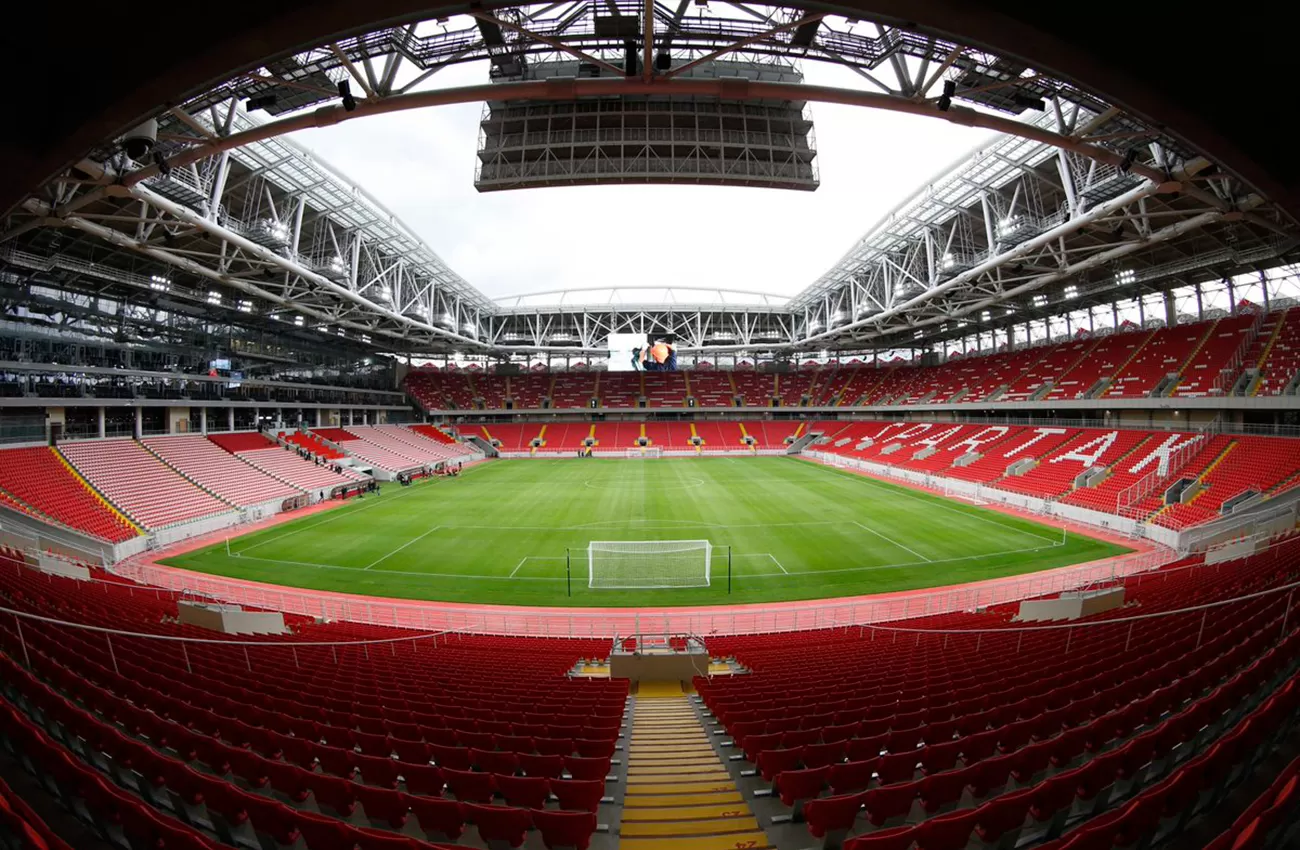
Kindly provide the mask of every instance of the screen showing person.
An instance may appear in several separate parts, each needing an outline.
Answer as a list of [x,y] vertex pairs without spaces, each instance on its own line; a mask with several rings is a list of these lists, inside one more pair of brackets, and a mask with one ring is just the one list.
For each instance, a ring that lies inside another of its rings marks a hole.
[[661,336],[649,335],[640,353],[640,367],[646,371],[675,371],[677,367],[677,360],[675,340],[672,336]]

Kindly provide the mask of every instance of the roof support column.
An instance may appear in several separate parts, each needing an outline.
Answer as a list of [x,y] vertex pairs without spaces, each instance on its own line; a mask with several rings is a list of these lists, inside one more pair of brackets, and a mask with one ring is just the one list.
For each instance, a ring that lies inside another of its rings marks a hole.
[[229,151],[222,151],[218,158],[215,174],[208,201],[207,219],[217,221],[220,208],[220,202],[223,195],[229,170]]

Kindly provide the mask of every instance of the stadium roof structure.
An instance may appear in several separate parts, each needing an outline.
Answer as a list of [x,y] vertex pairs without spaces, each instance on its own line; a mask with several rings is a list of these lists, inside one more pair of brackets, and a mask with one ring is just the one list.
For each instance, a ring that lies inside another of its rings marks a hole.
[[[475,6],[469,14],[430,22],[413,10],[378,25],[299,43],[156,110],[157,143],[148,156],[130,158],[114,139],[105,139],[17,206],[0,232],[0,269],[11,282],[75,295],[189,303],[241,323],[321,332],[379,350],[424,354],[458,351],[495,355],[534,352],[598,353],[608,331],[672,331],[688,350],[854,351],[928,345],[980,330],[1295,261],[1298,229],[1293,218],[1240,169],[1217,161],[1190,138],[1049,67],[935,25],[899,25],[891,14],[830,14],[823,9],[713,2],[708,15],[687,14],[689,3],[629,2]],[[345,176],[283,137],[290,132],[399,110],[469,102],[548,102],[645,95],[848,104],[905,112],[998,131],[1003,135],[935,177],[868,232],[836,265],[787,302],[733,298],[658,300],[625,292],[601,299],[580,296],[601,282],[580,280],[565,298],[489,299],[449,268],[419,237]],[[868,88],[848,89],[685,73],[726,57],[756,62],[825,61],[856,70]],[[534,80],[502,70],[572,56],[617,71],[631,41],[644,56],[635,74]],[[426,88],[427,81],[446,65],[486,59],[493,72],[484,85],[450,89]],[[254,103],[274,117],[264,122],[246,114]],[[356,91],[341,99],[341,81]]]

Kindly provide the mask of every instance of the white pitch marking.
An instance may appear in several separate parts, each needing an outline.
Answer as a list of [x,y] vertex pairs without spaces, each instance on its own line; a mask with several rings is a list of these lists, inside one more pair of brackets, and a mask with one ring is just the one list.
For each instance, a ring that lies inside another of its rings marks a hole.
[[926,562],[931,562],[931,559],[903,544],[855,520],[854,524],[865,530],[910,553]]
[[363,568],[365,572],[378,564],[417,542],[442,527],[439,525],[434,527],[403,545],[395,549]]
[[789,575],[788,571],[779,560],[776,556],[770,553],[767,553],[770,558],[774,561],[781,570],[782,574]]

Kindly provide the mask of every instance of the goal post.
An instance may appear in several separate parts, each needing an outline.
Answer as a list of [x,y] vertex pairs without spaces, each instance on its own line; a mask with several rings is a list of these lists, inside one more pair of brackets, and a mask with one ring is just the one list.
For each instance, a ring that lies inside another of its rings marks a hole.
[[630,458],[658,458],[662,457],[662,448],[650,446],[641,448],[631,448],[625,449],[625,457]]
[[707,540],[627,540],[623,541],[591,541],[588,546],[589,589],[637,589],[710,587],[712,544]]

